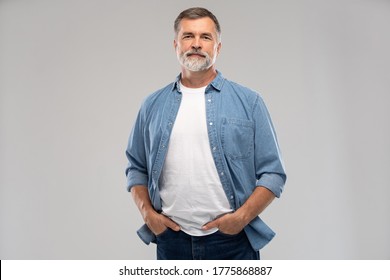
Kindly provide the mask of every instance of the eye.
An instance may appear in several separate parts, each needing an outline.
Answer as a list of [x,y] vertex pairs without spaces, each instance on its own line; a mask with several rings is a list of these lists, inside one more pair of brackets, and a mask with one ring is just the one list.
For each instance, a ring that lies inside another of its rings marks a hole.
[[188,34],[187,35],[183,35],[182,38],[184,39],[188,39],[192,38],[192,35]]

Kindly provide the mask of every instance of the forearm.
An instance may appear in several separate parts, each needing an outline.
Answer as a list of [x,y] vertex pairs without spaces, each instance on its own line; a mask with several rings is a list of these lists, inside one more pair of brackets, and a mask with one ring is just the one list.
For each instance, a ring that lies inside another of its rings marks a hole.
[[136,185],[131,188],[131,192],[133,199],[141,214],[145,222],[147,216],[151,211],[155,211],[150,200],[147,186],[140,185]]

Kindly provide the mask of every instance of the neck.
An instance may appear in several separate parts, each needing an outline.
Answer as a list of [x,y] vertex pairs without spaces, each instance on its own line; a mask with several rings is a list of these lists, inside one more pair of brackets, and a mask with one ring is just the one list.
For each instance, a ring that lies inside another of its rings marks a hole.
[[184,68],[182,68],[181,75],[181,82],[185,87],[192,88],[198,88],[206,86],[211,83],[212,80],[217,76],[217,72],[214,66],[213,66],[208,69],[203,71],[198,71],[196,72],[190,71]]

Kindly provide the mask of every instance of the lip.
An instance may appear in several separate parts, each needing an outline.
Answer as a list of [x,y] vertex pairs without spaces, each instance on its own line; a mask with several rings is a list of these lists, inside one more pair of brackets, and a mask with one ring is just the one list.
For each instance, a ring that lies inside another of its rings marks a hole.
[[188,57],[192,56],[196,56],[200,57],[205,58],[205,56],[199,53],[191,53],[187,55]]

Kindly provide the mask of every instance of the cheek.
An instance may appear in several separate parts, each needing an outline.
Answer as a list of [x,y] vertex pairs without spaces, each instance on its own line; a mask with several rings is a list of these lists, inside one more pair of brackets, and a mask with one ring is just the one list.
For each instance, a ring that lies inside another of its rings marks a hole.
[[213,57],[218,55],[218,48],[214,48],[212,49],[211,49],[210,54],[212,57],[213,55]]
[[187,51],[187,49],[185,45],[181,44],[180,45],[178,44],[176,48],[176,52],[179,53],[183,53]]
[[179,55],[183,53],[183,51],[182,50],[178,45],[175,50],[177,52],[175,53]]

